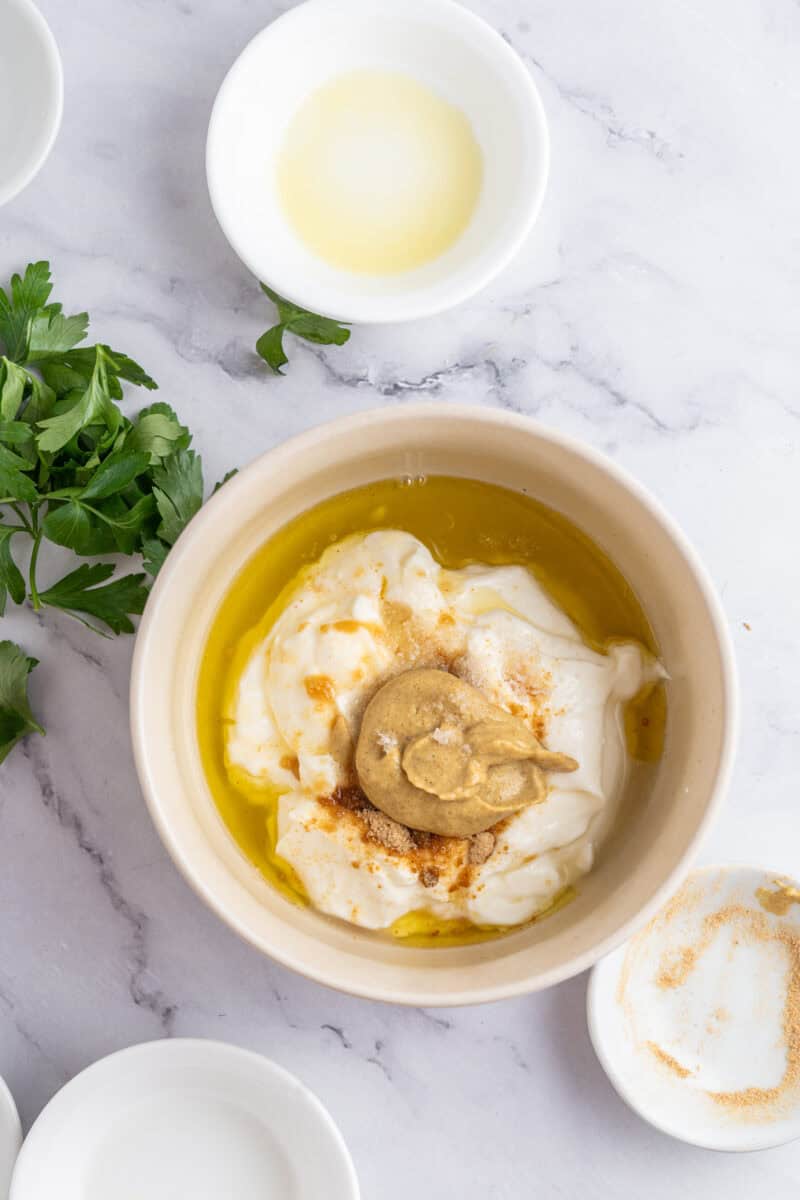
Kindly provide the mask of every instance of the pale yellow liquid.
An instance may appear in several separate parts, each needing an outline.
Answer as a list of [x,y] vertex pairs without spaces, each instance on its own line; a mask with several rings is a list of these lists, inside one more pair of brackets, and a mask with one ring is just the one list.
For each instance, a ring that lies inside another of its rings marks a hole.
[[410,76],[394,72],[359,70],[343,75],[318,89],[302,104],[288,126],[277,163],[278,192],[286,217],[302,242],[315,254],[337,268],[359,273],[390,274],[413,270],[440,256],[458,240],[471,220],[482,188],[483,155],[465,113]]
[[[303,573],[332,543],[352,534],[378,529],[404,529],[419,538],[443,567],[456,570],[473,562],[495,565],[520,564],[529,568],[557,605],[576,623],[588,645],[602,653],[615,639],[636,639],[655,655],[659,652],[651,628],[635,594],[614,564],[584,533],[564,517],[525,495],[478,481],[441,476],[410,484],[388,479],[334,496],[304,513],[277,532],[253,556],[233,582],[214,620],[201,665],[197,701],[198,742],[209,785],[225,824],[244,853],[282,894],[295,903],[308,903],[302,884],[288,863],[276,853],[279,790],[259,788],[245,774],[227,768],[224,751],[225,721],[230,720],[238,681],[250,655],[283,610]],[[664,686],[647,686],[627,707],[625,723],[629,755],[640,763],[655,763],[661,755],[667,715]],[[405,915],[391,928],[391,935],[410,945],[439,946],[479,941],[508,932],[501,928],[477,927],[464,920],[448,921],[420,912]],[[560,907],[575,894],[571,888],[556,898],[548,913]]]

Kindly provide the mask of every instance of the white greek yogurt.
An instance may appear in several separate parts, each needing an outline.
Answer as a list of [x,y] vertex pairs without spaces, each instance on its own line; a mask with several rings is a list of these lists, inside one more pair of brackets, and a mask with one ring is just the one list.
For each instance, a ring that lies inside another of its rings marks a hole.
[[[250,657],[226,712],[226,763],[265,789],[286,789],[279,799],[277,852],[292,865],[317,909],[368,928],[386,928],[406,914],[422,910],[442,918],[465,918],[479,925],[515,925],[547,907],[564,888],[591,869],[596,849],[612,821],[628,764],[622,728],[622,704],[663,671],[638,643],[617,643],[603,656],[586,647],[577,629],[522,566],[471,566],[454,572],[441,568],[421,542],[406,532],[383,531],[351,537],[332,547],[303,576],[290,602]],[[379,684],[398,671],[440,660],[484,693],[491,702],[530,721],[548,747],[577,759],[577,771],[551,777],[548,799],[506,820],[488,861],[464,874],[469,844],[455,840],[434,884],[425,886],[413,861],[365,838],[357,820],[320,802],[348,782],[337,745],[348,727],[356,737],[360,712]]]

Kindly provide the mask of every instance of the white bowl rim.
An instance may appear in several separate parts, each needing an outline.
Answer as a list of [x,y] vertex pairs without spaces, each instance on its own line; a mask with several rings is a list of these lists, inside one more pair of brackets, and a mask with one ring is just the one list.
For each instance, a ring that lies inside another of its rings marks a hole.
[[183,555],[191,553],[218,498],[211,497],[179,538],[158,575],[142,617],[134,648],[130,689],[130,719],[134,758],[140,783],[149,812],[164,845],[186,880],[207,905],[246,941],[282,965],[315,982],[361,998],[421,1007],[456,1007],[497,1001],[542,990],[582,973],[623,943],[659,910],[687,874],[725,798],[734,764],[739,728],[739,699],[737,671],[731,636],[723,608],[706,569],[690,541],[661,504],[641,483],[603,453],[566,433],[552,429],[525,415],[486,407],[429,402],[399,407],[387,406],[332,419],[292,437],[258,456],[225,486],[237,486],[237,481],[267,460],[279,473],[282,459],[293,458],[332,432],[343,433],[398,419],[409,423],[446,412],[453,419],[525,430],[584,459],[605,472],[629,492],[665,530],[683,554],[706,604],[718,644],[726,709],[722,743],[714,785],[696,829],[683,855],[650,900],[612,933],[592,947],[535,977],[446,993],[421,989],[399,993],[391,987],[354,986],[343,976],[315,969],[315,964],[289,954],[269,951],[196,875],[165,820],[155,793],[150,790],[146,748],[137,716],[145,699],[140,685],[151,629],[156,619],[159,597],[171,576],[179,572]]
[[50,129],[38,153],[8,182],[0,188],[0,206],[10,202],[32,182],[48,158],[60,129],[63,113],[64,87],[62,59],[55,38],[47,21],[33,0],[10,0],[29,20],[31,25],[36,31],[55,84],[55,105],[50,114]]
[[[599,972],[607,964],[598,961],[590,972],[586,996],[586,1011],[589,1036],[597,1058],[615,1092],[630,1110],[653,1128],[677,1141],[706,1150],[736,1154],[756,1152],[791,1143],[800,1139],[800,1121],[797,1132],[784,1137],[767,1138],[763,1140],[751,1138],[751,1143],[734,1146],[721,1146],[711,1138],[692,1137],[678,1131],[667,1121],[662,1121],[651,1111],[645,1111],[621,1077],[612,1058],[607,1054],[605,1041],[601,1029],[602,1022],[598,1015],[599,1009],[598,993],[603,984]],[[691,874],[711,874],[719,872],[742,871],[757,872],[772,880],[785,874],[752,863],[732,861],[724,863],[712,862],[697,867]],[[623,944],[615,948],[620,951],[626,948]]]
[[[550,171],[550,138],[544,105],[534,80],[517,52],[488,22],[455,0],[425,0],[427,6],[448,15],[448,19],[480,32],[503,59],[508,74],[527,95],[540,146],[542,165],[537,189],[530,195],[524,216],[509,230],[507,240],[492,260],[436,302],[415,302],[413,292],[397,296],[370,296],[363,299],[344,298],[333,312],[311,279],[299,281],[297,277],[283,277],[279,271],[272,271],[261,280],[289,301],[310,311],[326,315],[347,323],[375,325],[415,320],[434,316],[466,301],[487,286],[513,259],[529,235],[541,211]],[[206,176],[211,206],[222,231],[235,253],[257,279],[261,277],[252,254],[225,222],[222,215],[221,194],[214,158],[213,142],[227,92],[234,87],[240,62],[259,50],[261,43],[269,39],[276,27],[284,28],[310,8],[332,8],[338,0],[305,0],[269,22],[245,45],[226,73],[214,100],[206,140]]]

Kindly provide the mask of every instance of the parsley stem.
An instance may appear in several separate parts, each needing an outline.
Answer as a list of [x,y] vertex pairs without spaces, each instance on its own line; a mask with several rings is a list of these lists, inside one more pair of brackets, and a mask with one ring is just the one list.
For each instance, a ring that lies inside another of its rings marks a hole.
[[10,506],[19,518],[22,523],[21,529],[23,529],[29,533],[31,537],[35,537],[34,529],[19,506],[12,502]]
[[34,524],[36,527],[32,537],[34,538],[29,567],[29,580],[30,596],[34,611],[38,611],[41,607],[41,602],[36,583],[36,569],[39,550],[43,536],[42,532],[38,527],[38,519],[35,511],[32,515]]

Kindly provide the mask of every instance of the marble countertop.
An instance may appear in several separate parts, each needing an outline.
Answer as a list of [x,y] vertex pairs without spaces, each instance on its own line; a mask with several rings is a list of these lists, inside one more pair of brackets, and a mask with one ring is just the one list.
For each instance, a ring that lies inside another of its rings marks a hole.
[[[633,472],[667,505],[694,541],[720,589],[738,651],[743,695],[742,741],[727,810],[705,848],[705,860],[739,859],[798,874],[798,757],[800,753],[797,527],[800,499],[800,159],[796,152],[800,86],[800,5],[790,0],[472,0],[521,53],[541,90],[553,136],[552,176],[543,216],[522,256],[489,290],[451,315],[402,328],[358,329],[341,351],[295,345],[286,379],[268,377],[251,349],[271,310],[215,225],[204,184],[203,141],[212,98],[228,65],[249,37],[288,4],[254,0],[40,0],[63,52],[66,86],[64,126],[49,162],[34,183],[0,213],[0,278],[38,258],[51,258],[59,300],[92,313],[94,335],[136,355],[193,428],[211,480],[302,428],[348,411],[421,399],[472,402],[520,411],[590,442]],[[353,1151],[365,1197],[511,1198],[526,1195],[671,1199],[676,1193],[795,1199],[800,1184],[800,1145],[730,1158],[685,1147],[649,1129],[616,1098],[593,1055],[584,1023],[585,976],[536,996],[469,1010],[400,1010],[336,995],[259,957],[207,911],[174,870],[146,814],[134,772],[127,725],[127,688],[133,639],[102,640],[66,618],[24,611],[5,620],[2,629],[42,660],[31,689],[49,733],[16,751],[0,771],[0,1064],[28,1125],[61,1084],[92,1060],[125,1045],[170,1034],[222,1038],[262,1051],[301,1076],[329,1107]]]

